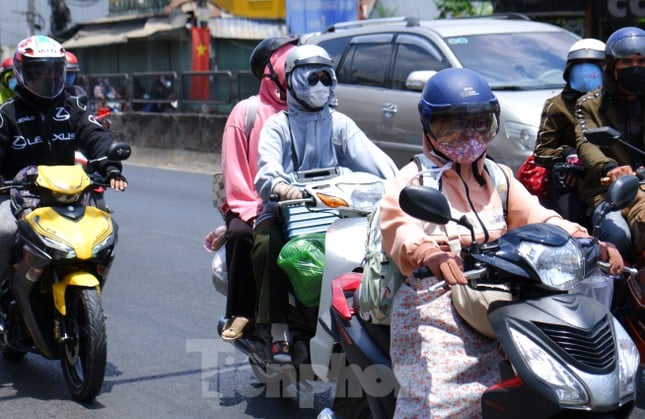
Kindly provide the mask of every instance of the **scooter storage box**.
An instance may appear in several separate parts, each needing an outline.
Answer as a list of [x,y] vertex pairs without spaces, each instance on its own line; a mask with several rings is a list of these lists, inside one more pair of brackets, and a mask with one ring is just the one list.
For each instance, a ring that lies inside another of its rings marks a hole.
[[303,205],[287,207],[282,209],[282,213],[284,220],[285,236],[286,240],[305,234],[325,232],[332,223],[340,217],[338,211],[309,211],[307,207]]

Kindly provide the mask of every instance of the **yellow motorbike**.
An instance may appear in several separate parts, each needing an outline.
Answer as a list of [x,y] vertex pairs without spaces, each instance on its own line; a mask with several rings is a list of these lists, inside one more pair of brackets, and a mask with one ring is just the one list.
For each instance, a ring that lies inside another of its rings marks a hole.
[[[28,352],[38,353],[48,359],[59,359],[72,398],[81,402],[91,402],[101,390],[106,366],[107,348],[105,317],[101,300],[101,293],[113,260],[117,236],[117,226],[109,213],[95,205],[96,188],[108,187],[108,182],[95,171],[86,171],[81,165],[60,166],[30,166],[20,171],[13,180],[6,181],[0,191],[9,191],[12,210],[19,225],[12,257],[13,269],[10,277],[0,283],[0,351],[8,361],[20,359]],[[124,143],[115,143],[104,158],[89,161],[90,165],[102,160],[123,160],[130,156],[130,146]]]

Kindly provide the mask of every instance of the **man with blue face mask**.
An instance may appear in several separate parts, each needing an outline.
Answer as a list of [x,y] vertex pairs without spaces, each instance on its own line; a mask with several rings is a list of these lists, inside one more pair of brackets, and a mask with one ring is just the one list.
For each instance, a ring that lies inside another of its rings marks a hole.
[[535,162],[546,169],[548,195],[542,198],[544,204],[560,213],[565,218],[589,227],[586,205],[577,195],[577,186],[585,171],[577,156],[575,128],[577,120],[574,114],[576,101],[584,94],[602,86],[602,68],[605,56],[605,45],[602,41],[591,38],[585,38],[574,43],[569,49],[563,77],[567,84],[559,94],[546,100],[542,111],[540,127],[534,152]]
[[393,178],[397,170],[396,165],[383,151],[371,142],[352,120],[345,115],[332,109],[336,76],[331,58],[323,48],[313,45],[303,45],[292,49],[286,58],[285,69],[287,89],[287,110],[274,115],[266,121],[260,133],[258,168],[254,183],[257,191],[263,202],[263,208],[254,226],[254,242],[251,254],[254,274],[258,283],[258,304],[256,322],[260,325],[270,325],[272,341],[269,350],[275,362],[287,362],[291,361],[287,320],[288,308],[288,280],[284,272],[276,264],[277,257],[285,241],[277,206],[269,198],[274,193],[281,201],[303,197],[301,189],[292,184],[298,171],[333,167],[372,173],[386,179]]

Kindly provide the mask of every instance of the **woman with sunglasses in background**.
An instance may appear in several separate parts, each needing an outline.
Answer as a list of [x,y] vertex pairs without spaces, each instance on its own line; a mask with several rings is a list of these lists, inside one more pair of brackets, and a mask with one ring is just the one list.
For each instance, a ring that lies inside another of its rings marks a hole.
[[263,201],[263,208],[254,226],[254,242],[251,253],[254,274],[258,287],[257,325],[270,325],[271,337],[270,352],[274,361],[281,363],[291,361],[289,346],[289,330],[287,324],[289,282],[286,275],[276,263],[280,250],[285,242],[281,218],[275,202],[269,199],[273,193],[281,200],[302,198],[301,189],[292,184],[298,171],[335,167],[372,173],[383,178],[394,178],[397,168],[393,161],[365,135],[349,117],[332,109],[336,79],[333,63],[327,52],[319,46],[303,45],[292,49],[288,54],[285,65],[288,111],[279,112],[268,119],[260,132],[258,170],[255,180],[256,189]]

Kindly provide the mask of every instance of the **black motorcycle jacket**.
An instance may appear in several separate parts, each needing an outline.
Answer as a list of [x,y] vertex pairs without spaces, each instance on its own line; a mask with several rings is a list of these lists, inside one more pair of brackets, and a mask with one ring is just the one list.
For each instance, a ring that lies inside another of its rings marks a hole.
[[[6,179],[12,179],[19,170],[29,165],[70,165],[75,163],[75,151],[79,150],[89,159],[100,157],[105,155],[113,141],[112,137],[77,98],[70,95],[64,91],[57,97],[51,100],[43,100],[35,97],[21,86],[17,86],[15,98],[0,105],[0,175]],[[120,162],[106,161],[98,164],[98,169],[104,174],[108,171],[122,168]]]

